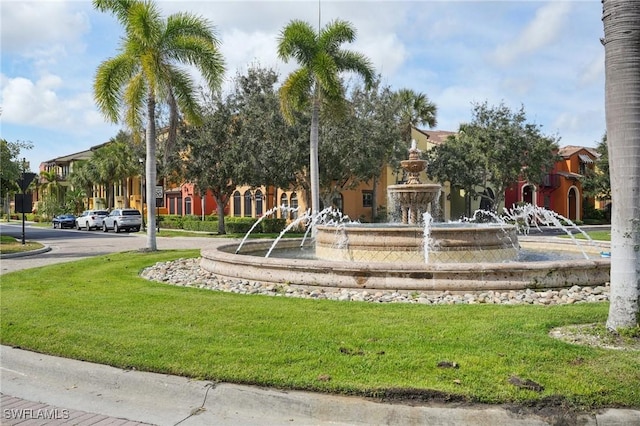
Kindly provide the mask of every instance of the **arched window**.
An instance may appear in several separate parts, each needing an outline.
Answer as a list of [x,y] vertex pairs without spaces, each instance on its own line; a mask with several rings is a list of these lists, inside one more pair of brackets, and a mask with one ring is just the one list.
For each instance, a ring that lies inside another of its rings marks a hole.
[[535,198],[535,188],[533,185],[527,184],[529,185],[525,185],[522,189],[522,201],[529,204],[536,205]]
[[244,216],[247,217],[251,217],[253,212],[252,205],[252,196],[250,190],[247,190],[244,194]]
[[576,187],[571,187],[568,192],[568,213],[567,218],[573,221],[579,219],[578,215],[579,209],[579,199],[578,192]]
[[241,195],[239,191],[235,191],[233,195],[233,217],[237,217],[241,216]]
[[256,217],[259,217],[263,215],[263,195],[261,191],[262,190],[256,190],[255,196],[256,204]]
[[192,198],[190,197],[185,197],[184,201],[185,205],[185,215],[191,215],[192,213]]
[[[294,209],[298,209],[299,205],[298,204],[297,193],[293,192],[290,198],[291,208]],[[295,220],[298,216],[298,211],[296,210],[291,212],[290,218]]]
[[280,198],[280,207],[281,207],[285,208],[280,210],[280,217],[282,218],[286,218],[288,217],[288,213],[286,210],[289,206],[288,198],[286,194],[284,193],[283,193]]

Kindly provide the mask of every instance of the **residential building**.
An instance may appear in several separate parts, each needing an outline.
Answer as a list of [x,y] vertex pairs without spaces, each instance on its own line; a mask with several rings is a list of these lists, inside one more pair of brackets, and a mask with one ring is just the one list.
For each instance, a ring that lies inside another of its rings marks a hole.
[[581,179],[586,173],[587,168],[593,170],[598,155],[595,149],[574,145],[562,147],[558,152],[559,159],[555,164],[553,169],[540,184],[523,181],[519,182],[508,189],[505,194],[505,205],[510,206],[524,202],[547,208],[573,221],[582,220],[585,206],[595,207],[595,200],[585,196],[582,187]]

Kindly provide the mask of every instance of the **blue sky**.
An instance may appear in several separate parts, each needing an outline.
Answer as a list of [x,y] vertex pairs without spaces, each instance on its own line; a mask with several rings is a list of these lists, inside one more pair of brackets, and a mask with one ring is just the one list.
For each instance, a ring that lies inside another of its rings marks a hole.
[[[599,40],[603,36],[600,0],[546,1],[332,1],[253,1],[237,0],[161,1],[157,3],[165,14],[187,11],[206,17],[216,26],[227,68],[226,86],[236,73],[253,63],[275,68],[283,79],[296,65],[284,64],[276,58],[276,40],[281,29],[293,18],[317,24],[319,3],[322,23],[338,18],[352,22],[359,33],[356,42],[345,47],[362,52],[370,58],[385,82],[395,89],[410,88],[427,95],[438,107],[437,130],[457,130],[460,123],[471,120],[472,103],[488,101],[491,106],[502,102],[514,109],[524,106],[529,121],[541,125],[544,134],[560,136],[560,145],[595,146],[604,133],[604,50]],[[22,152],[35,171],[41,162],[87,149],[114,137],[120,126],[107,123],[97,110],[93,98],[92,83],[98,64],[116,53],[121,34],[120,26],[112,16],[94,11],[90,0],[44,0],[32,2],[23,0],[3,0],[0,4],[1,27],[0,136],[9,141],[32,141],[35,148]]]

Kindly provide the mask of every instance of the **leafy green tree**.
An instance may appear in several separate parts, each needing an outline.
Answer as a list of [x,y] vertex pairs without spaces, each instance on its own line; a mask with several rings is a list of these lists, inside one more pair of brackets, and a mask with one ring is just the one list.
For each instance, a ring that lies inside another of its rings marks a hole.
[[449,181],[453,188],[464,189],[465,193],[465,215],[471,216],[471,197],[476,194],[476,187],[483,179],[482,169],[477,165],[482,163],[483,158],[477,150],[470,150],[470,145],[467,140],[459,135],[451,135],[446,139],[445,143],[435,146],[430,150],[424,154],[428,162],[428,166],[426,172],[428,177],[433,180],[441,182]]
[[9,142],[4,139],[0,139],[0,197],[3,199],[10,194],[18,190],[16,183],[20,176],[24,169],[25,164],[19,158],[21,151],[25,149],[32,149],[33,143],[20,141],[16,142]]
[[344,89],[339,77],[340,72],[350,71],[362,76],[367,84],[372,84],[374,72],[370,61],[362,54],[340,48],[343,43],[355,41],[356,31],[348,21],[336,20],[328,24],[317,33],[309,23],[294,19],[283,30],[278,40],[278,56],[287,63],[291,59],[295,59],[300,67],[289,75],[280,89],[281,108],[286,119],[293,122],[293,111],[311,110],[310,143],[310,164],[309,169],[311,196],[311,209],[315,214],[319,207],[319,170],[318,166],[319,126],[320,110],[322,105],[335,111],[340,111],[344,101]]
[[[385,166],[401,138],[397,118],[397,105],[394,101],[394,95],[388,87],[381,87],[380,78],[376,78],[368,88],[365,84],[356,83],[349,92],[347,113],[337,118],[330,115],[323,119],[321,129],[322,143],[319,150],[321,194],[324,205],[330,205],[333,199],[344,190],[352,189],[364,182],[372,182],[374,189],[374,201],[376,184]],[[371,214],[375,218],[378,212],[374,209]]]
[[595,162],[594,170],[588,169],[587,174],[583,177],[582,184],[585,194],[600,200],[611,200],[611,183],[609,169],[609,159],[606,133],[595,149],[599,155]]
[[[252,66],[243,74],[238,73],[235,79],[235,86],[230,98],[236,115],[236,126],[238,142],[237,146],[241,147],[242,153],[238,157],[239,176],[243,179],[239,184],[284,188],[304,186],[303,171],[308,160],[308,119],[301,113],[295,112],[296,118],[292,126],[287,124],[280,110],[277,90],[278,74],[272,69]],[[274,199],[274,206],[279,202]]]
[[637,1],[619,0],[603,0],[602,18],[604,29],[603,43],[605,52],[605,105],[608,151],[611,176],[612,217],[611,240],[611,291],[607,329],[618,330],[623,328],[638,327],[640,322],[640,134],[638,127],[640,120],[640,33],[638,29],[640,20],[640,8]]
[[238,181],[238,158],[236,154],[241,152],[237,137],[239,121],[231,106],[231,102],[229,98],[224,99],[217,93],[210,98],[206,104],[207,111],[204,116],[202,123],[196,126],[189,126],[179,133],[177,141],[181,154],[176,169],[181,170],[181,175],[185,180],[194,184],[202,197],[210,189],[217,205],[218,227],[218,234],[225,234],[224,209],[235,189]]
[[[505,189],[523,179],[538,185],[553,167],[557,158],[555,153],[558,149],[557,138],[543,135],[539,126],[527,122],[524,106],[515,112],[503,104],[492,108],[486,102],[474,105],[472,122],[461,124],[456,138],[449,140],[455,143],[450,148],[445,147],[426,154],[430,165],[429,176],[441,182],[449,180],[452,185],[465,188],[471,196],[479,196],[487,199],[495,210],[503,201]],[[492,186],[494,196],[484,189]],[[474,179],[476,184],[471,188],[470,184]],[[454,174],[457,167],[460,175]]]
[[[191,66],[200,71],[207,87],[213,91],[220,86],[224,70],[224,62],[218,48],[219,44],[211,24],[203,18],[187,13],[175,13],[164,19],[155,4],[151,1],[133,0],[93,0],[93,5],[100,11],[112,13],[126,30],[118,53],[115,57],[108,59],[98,67],[94,84],[95,99],[100,110],[111,122],[118,122],[122,117],[136,138],[146,119],[145,134],[146,160],[146,193],[154,193],[157,178],[156,161],[156,104],[165,104],[169,110],[169,127],[167,135],[170,141],[175,139],[181,112],[191,125],[201,122],[201,108],[196,97],[196,88],[186,68],[180,65]],[[157,251],[155,216],[153,209],[148,209],[147,250]]]

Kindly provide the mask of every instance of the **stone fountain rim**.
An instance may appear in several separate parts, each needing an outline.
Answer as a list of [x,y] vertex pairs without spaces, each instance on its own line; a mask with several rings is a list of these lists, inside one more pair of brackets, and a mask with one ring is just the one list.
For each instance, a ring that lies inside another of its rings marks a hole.
[[[577,286],[591,286],[602,285],[609,281],[611,259],[592,259],[532,262],[457,264],[370,263],[301,259],[268,258],[234,253],[240,242],[234,242],[201,250],[201,267],[219,277],[268,283],[320,287],[373,289],[403,291],[450,291],[454,292],[475,291],[505,291],[529,289],[555,289]],[[247,242],[242,249],[268,249],[273,241],[260,240]],[[284,246],[299,246],[302,239],[289,239],[278,242]],[[536,237],[537,243],[548,249],[551,243]]]
[[[219,253],[222,258],[254,260],[250,263],[276,266],[281,268],[292,267],[298,267],[304,264],[310,264],[328,266],[335,270],[348,270],[359,269],[386,271],[400,270],[423,271],[469,271],[471,265],[480,270],[492,268],[508,270],[517,269],[554,269],[559,267],[568,266],[611,265],[611,258],[591,259],[580,259],[522,262],[516,261],[500,263],[485,262],[472,264],[466,263],[444,263],[436,264],[404,263],[395,264],[386,262],[367,262],[333,261],[310,259],[294,259],[256,256],[247,253],[268,249],[274,240],[246,241],[240,254],[235,253],[238,243],[221,244],[209,249],[205,248],[200,251],[208,253],[212,251]],[[569,244],[554,238],[545,238],[535,237],[531,239],[525,239],[519,238],[522,248],[532,248],[534,242],[542,245],[552,251],[556,250],[568,251]],[[300,238],[282,240],[278,243],[281,248],[292,248],[299,247],[303,239]],[[608,246],[607,245],[593,246],[599,251]],[[596,252],[590,249],[591,254]]]

